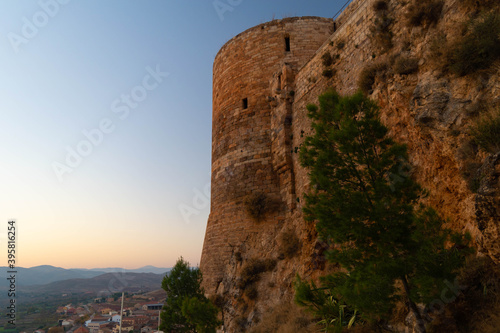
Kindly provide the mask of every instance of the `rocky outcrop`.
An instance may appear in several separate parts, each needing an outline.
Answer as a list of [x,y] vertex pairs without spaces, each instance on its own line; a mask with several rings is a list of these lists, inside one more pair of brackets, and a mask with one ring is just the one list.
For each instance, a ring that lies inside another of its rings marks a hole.
[[[249,63],[233,67],[242,83],[236,87],[239,95],[231,93],[232,76],[227,77],[228,84],[214,78],[214,120],[212,192],[212,207],[201,264],[205,279],[205,290],[222,298],[225,329],[230,332],[243,331],[254,325],[273,308],[293,297],[293,282],[296,274],[309,279],[315,279],[336,267],[325,260],[325,245],[318,239],[314,224],[303,219],[302,207],[309,184],[308,173],[300,164],[297,152],[305,137],[312,132],[305,105],[317,102],[317,97],[328,88],[333,87],[341,94],[351,94],[358,90],[358,80],[363,70],[370,66],[377,68],[369,96],[378,102],[382,121],[390,130],[390,134],[396,141],[407,144],[411,174],[430,194],[423,201],[436,209],[453,230],[470,233],[478,250],[500,264],[499,222],[500,218],[500,153],[492,154],[485,152],[474,143],[469,132],[469,127],[484,108],[500,107],[500,64],[472,75],[459,76],[449,72],[436,53],[436,46],[460,37],[470,13],[463,0],[444,0],[442,11],[435,22],[415,26],[409,24],[410,3],[393,0],[387,2],[391,20],[383,37],[390,38],[391,49],[381,50],[372,25],[381,14],[374,7],[375,0],[354,0],[336,21],[333,34],[313,53],[305,43],[302,51],[294,54],[293,44],[282,62],[271,60],[280,58],[282,44],[276,48],[276,58],[265,58],[273,63],[272,72],[262,69],[246,83],[247,76],[239,70],[247,65],[254,69],[258,54],[253,55]],[[277,42],[294,36],[291,27],[312,34],[309,24],[294,18],[284,22],[277,21],[248,30],[256,40],[267,28]],[[246,197],[252,193],[261,193],[276,204],[257,221],[248,218]],[[395,64],[406,59],[418,59],[418,65],[411,70],[400,71]],[[246,37],[243,33],[222,49],[226,53],[230,48],[241,49],[235,44]],[[219,64],[213,69],[226,74],[228,57],[223,57],[224,66]],[[328,29],[326,22],[320,21],[322,39]],[[285,246],[291,239],[297,240],[293,251]],[[325,54],[329,54],[332,60],[325,64]],[[242,61],[240,55],[235,51],[232,55]],[[258,105],[258,109],[248,108],[253,104]],[[321,45],[319,37],[314,44]],[[246,91],[251,84],[253,91]]]

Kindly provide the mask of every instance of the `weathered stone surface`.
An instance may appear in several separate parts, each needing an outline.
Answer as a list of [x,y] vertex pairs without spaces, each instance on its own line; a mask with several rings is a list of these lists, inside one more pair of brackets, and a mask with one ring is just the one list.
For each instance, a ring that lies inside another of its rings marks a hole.
[[[441,19],[436,26],[410,28],[406,23],[407,7],[403,1],[388,0],[390,12],[395,19],[392,27],[394,48],[383,54],[370,40],[370,27],[375,16],[373,5],[376,0],[354,0],[335,21],[317,18],[292,18],[265,23],[239,34],[222,47],[214,62],[213,100],[212,179],[211,211],[207,227],[200,268],[204,275],[204,287],[208,293],[224,296],[224,319],[226,331],[246,330],[277,305],[292,298],[294,275],[315,279],[331,268],[324,256],[325,247],[318,239],[314,224],[304,221],[302,207],[309,185],[308,173],[300,164],[297,152],[305,137],[312,133],[305,105],[317,102],[317,97],[331,86],[341,94],[352,94],[358,90],[358,79],[363,68],[376,62],[386,62],[387,71],[376,77],[370,97],[378,102],[382,121],[390,130],[390,135],[397,141],[407,144],[413,177],[430,193],[423,201],[436,209],[454,230],[470,232],[479,250],[499,263],[499,158],[474,149],[463,149],[471,139],[467,131],[473,116],[484,102],[500,105],[500,66],[474,77],[457,77],[442,71],[430,52],[430,45],[438,32],[451,38],[460,34],[457,26],[469,14],[460,7],[461,0],[445,0]],[[258,292],[257,299],[249,299],[238,285],[244,265],[254,258],[277,260],[276,267],[260,274],[254,285]],[[253,221],[246,211],[245,200],[250,193],[263,193],[279,205],[267,213],[260,222]],[[420,59],[418,72],[407,75],[395,75],[391,70],[391,62],[401,54]],[[281,256],[280,237],[287,230],[294,230],[300,241],[298,252],[292,259]],[[481,164],[481,185],[478,194],[472,192],[462,174],[467,163]],[[332,67],[336,74],[331,78],[325,77],[322,57],[327,51],[337,59]],[[291,52],[284,51],[285,37],[291,37]],[[242,107],[247,98],[247,108]]]

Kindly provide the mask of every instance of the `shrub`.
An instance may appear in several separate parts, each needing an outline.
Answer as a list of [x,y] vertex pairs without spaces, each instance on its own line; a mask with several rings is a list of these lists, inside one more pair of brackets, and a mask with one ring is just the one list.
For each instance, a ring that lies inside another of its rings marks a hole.
[[332,56],[329,52],[325,52],[322,56],[322,60],[323,66],[327,67],[332,65],[334,61],[334,58]]
[[472,257],[468,258],[466,266],[460,271],[458,278],[458,284],[461,292],[455,301],[447,305],[447,309],[440,314],[429,327],[429,332],[448,332],[459,331],[455,328],[459,327],[461,332],[474,332],[481,333],[498,332],[498,328],[500,323],[499,312],[500,282],[500,274],[498,266],[493,263],[491,259],[486,257]]
[[340,50],[344,48],[345,44],[346,43],[342,40],[341,40],[339,41],[338,41],[336,45],[338,50]]
[[393,19],[387,15],[381,14],[374,19],[373,24],[370,29],[371,32],[370,37],[375,46],[379,48],[384,52],[385,52],[391,49],[393,45],[392,40],[393,34],[390,28],[391,24],[393,23]]
[[370,64],[364,67],[360,74],[358,81],[358,86],[360,90],[366,94],[371,93],[372,88],[375,81],[376,76],[386,71],[387,67],[387,64],[382,62],[378,62],[376,63]]
[[377,0],[373,5],[373,9],[376,11],[383,11],[388,10],[388,6],[387,1],[383,0]]
[[500,15],[495,13],[490,13],[473,21],[470,26],[469,33],[462,39],[455,42],[448,55],[449,69],[458,75],[462,76],[470,74],[482,69],[487,69],[496,60],[500,58]]
[[469,8],[475,8],[479,9],[484,8],[490,8],[494,6],[492,5],[499,5],[498,0],[460,0],[460,3],[465,6]]
[[251,284],[253,285],[248,286],[245,290],[245,295],[251,300],[255,300],[258,296],[258,291],[255,285]]
[[500,151],[500,108],[499,110],[486,112],[486,113],[478,117],[474,124],[470,127],[470,132],[476,144],[478,145],[488,152],[492,153],[496,153]]
[[265,313],[264,313],[260,322],[249,330],[250,333],[267,333],[271,332],[276,333],[286,333],[293,332],[310,333],[317,332],[317,328],[311,317],[295,304],[287,302],[283,302],[273,308]]
[[209,297],[210,301],[217,307],[220,309],[223,309],[225,301],[225,297],[219,294],[214,294]]
[[476,162],[470,161],[465,163],[462,169],[462,177],[466,180],[468,188],[472,191],[470,192],[476,193],[478,190],[480,186],[481,177],[478,171],[482,164]]
[[300,242],[296,234],[293,230],[288,230],[283,233],[282,233],[280,238],[281,244],[281,250],[286,257],[291,258],[295,256],[300,248]]
[[341,301],[336,299],[332,294],[330,289],[324,286],[318,288],[313,281],[309,282],[301,280],[298,274],[294,283],[295,293],[295,303],[309,311],[319,320],[318,324],[322,326],[326,332],[336,332],[340,333],[344,327],[351,328],[356,320],[357,314],[357,310],[353,309],[349,307]]
[[418,69],[418,59],[414,58],[400,56],[395,60],[393,68],[394,72],[398,74],[404,75],[413,73],[417,71]]
[[438,22],[442,12],[443,4],[443,0],[415,0],[410,6],[408,12],[408,24],[411,26],[418,26],[425,25],[427,26]]
[[323,76],[327,78],[330,78],[334,76],[335,74],[335,70],[330,68],[326,68],[328,69],[325,69],[322,73]]
[[445,59],[447,52],[446,46],[448,43],[447,38],[445,32],[439,31],[434,34],[431,38],[429,45],[429,56],[428,60],[439,66],[444,67],[445,63]]
[[258,259],[252,258],[246,262],[242,269],[240,279],[237,286],[241,289],[245,289],[248,286],[260,279],[260,274],[264,272],[273,270],[276,265],[276,261],[272,259]]
[[256,193],[249,195],[245,201],[247,211],[251,218],[257,221],[260,221],[269,209],[271,203],[268,197],[264,193],[258,192],[260,193]]

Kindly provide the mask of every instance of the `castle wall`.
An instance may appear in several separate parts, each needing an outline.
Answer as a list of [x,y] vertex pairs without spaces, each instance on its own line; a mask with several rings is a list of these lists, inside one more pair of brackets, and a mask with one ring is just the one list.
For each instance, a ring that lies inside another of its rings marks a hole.
[[[372,54],[370,44],[370,27],[374,18],[373,1],[367,0],[358,0],[351,3],[336,19],[336,30],[318,50],[315,54],[299,71],[295,79],[295,96],[292,115],[293,120],[292,127],[293,140],[292,147],[299,147],[302,143],[304,137],[312,134],[310,120],[307,115],[306,105],[312,103],[317,103],[318,97],[327,89],[333,87],[342,95],[351,94],[357,91],[357,81],[360,73],[364,66],[372,60]],[[303,198],[308,189],[309,179],[306,169],[300,167],[298,154],[293,154],[293,166],[295,173],[296,194],[298,198]],[[322,74],[325,68],[322,57],[327,51],[334,57],[339,56],[333,67],[335,72],[333,79],[326,78]],[[337,47],[339,43],[343,44],[342,48]]]
[[[302,17],[272,21],[249,29],[230,40],[221,49],[214,60],[213,79],[212,181],[211,194],[211,212],[208,220],[200,267],[204,275],[204,286],[207,292],[214,292],[222,278],[232,252],[249,234],[262,232],[262,224],[277,222],[284,217],[283,209],[279,209],[267,215],[264,221],[257,223],[250,218],[245,208],[245,199],[253,193],[263,193],[273,201],[281,202],[278,176],[273,165],[271,150],[272,132],[271,109],[267,97],[271,95],[268,80],[286,64],[292,69],[297,70],[305,64],[332,33],[333,23],[331,19],[312,17]],[[286,51],[287,43],[288,37],[290,50]]]
[[[478,202],[461,174],[464,161],[460,160],[460,148],[468,139],[466,131],[468,119],[466,107],[481,99],[492,100],[499,97],[494,83],[498,82],[498,71],[485,86],[493,89],[476,89],[468,78],[457,78],[441,72],[432,61],[428,47],[437,31],[450,35],[457,32],[456,25],[462,18],[457,0],[446,0],[438,28],[409,27],[406,20],[407,4],[394,0],[388,0],[389,9],[382,14],[374,10],[375,0],[354,0],[334,21],[318,18],[293,18],[270,22],[251,28],[235,37],[222,47],[214,62],[213,95],[212,190],[211,211],[207,227],[201,263],[206,293],[222,295],[224,302],[223,313],[226,331],[238,331],[246,321],[249,326],[279,304],[293,297],[293,281],[296,275],[315,280],[328,268],[324,254],[325,246],[318,239],[314,223],[305,222],[302,213],[303,200],[309,184],[307,170],[300,166],[298,150],[305,137],[312,133],[306,107],[310,103],[318,103],[318,96],[331,86],[342,95],[353,94],[358,88],[358,77],[367,65],[379,63],[384,65],[384,73],[376,74],[370,95],[380,106],[381,121],[390,129],[389,135],[408,146],[408,163],[414,167],[412,175],[430,193],[426,202],[437,210],[455,230],[470,230],[477,244],[481,244],[498,261],[498,226],[490,223],[489,232],[482,235],[475,226]],[[244,267],[253,259],[272,259],[277,263],[275,268],[260,275],[254,286],[259,292],[258,300],[250,300],[238,284]],[[260,192],[281,203],[280,208],[272,211],[260,222],[250,220],[244,202],[249,194]],[[387,53],[374,43],[372,28],[378,15],[390,15],[393,20],[390,27],[394,46]],[[396,58],[401,56],[419,59],[417,72],[409,74],[396,74],[392,67]],[[298,252],[292,257],[283,257],[281,237],[287,231],[292,231],[299,239]],[[325,68],[322,57],[328,51],[336,60],[332,67],[335,73],[330,79],[322,74]],[[431,123],[420,123],[417,116],[423,112],[434,117]],[[291,52],[285,51],[285,36],[290,37]],[[448,122],[442,121],[443,113],[457,116]],[[448,102],[442,103],[443,93],[450,98]],[[242,107],[246,97],[247,108]]]

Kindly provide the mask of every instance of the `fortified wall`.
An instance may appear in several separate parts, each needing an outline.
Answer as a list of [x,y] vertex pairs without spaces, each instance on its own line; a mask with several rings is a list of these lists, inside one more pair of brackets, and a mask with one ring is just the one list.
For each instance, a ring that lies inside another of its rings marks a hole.
[[[285,74],[281,75],[282,91],[291,91],[287,82],[293,82],[293,75],[308,61],[331,34],[333,30],[333,23],[331,19],[312,17],[301,17],[269,22],[249,29],[233,38],[223,46],[215,58],[213,73],[213,91],[211,207],[202,254],[201,269],[204,275],[205,287],[208,292],[214,292],[217,286],[222,280],[226,266],[235,247],[242,243],[249,234],[261,232],[261,225],[255,223],[245,210],[244,203],[247,197],[260,192],[273,201],[281,201],[280,177],[277,171],[281,164],[273,153],[273,134],[277,129],[268,98],[271,94],[269,82],[272,78],[279,79],[275,74],[286,68]],[[266,220],[277,221],[282,220],[286,217],[282,208],[266,216]],[[290,119],[280,119],[280,121],[290,123]],[[289,175],[288,182],[292,182]],[[289,192],[294,190],[288,187]]]
[[[369,67],[383,68],[384,73],[375,72],[369,96],[381,105],[381,118],[395,140],[407,144],[414,177],[429,193],[426,203],[434,207],[456,231],[470,231],[478,250],[500,263],[499,190],[500,159],[476,151],[472,157],[463,157],[464,148],[469,139],[466,129],[471,120],[469,109],[483,99],[500,105],[500,67],[484,78],[479,85],[470,78],[456,77],[442,71],[434,61],[431,46],[437,35],[443,34],[451,38],[459,32],[455,25],[468,15],[458,0],[444,0],[438,25],[411,28],[407,23],[408,2],[386,0],[388,8],[382,11],[375,9],[376,0],[353,0],[337,18],[333,19],[313,17],[289,18],[268,22],[246,30],[226,43],[215,57],[213,73],[213,102],[211,211],[207,225],[200,266],[204,278],[203,285],[207,294],[221,296],[225,327],[231,331],[250,326],[276,305],[293,296],[293,281],[296,275],[314,279],[329,268],[324,257],[325,246],[318,240],[314,224],[303,221],[302,206],[309,184],[307,172],[299,163],[298,150],[306,135],[312,134],[306,108],[308,103],[317,103],[318,96],[331,86],[343,95],[357,92],[360,74]],[[259,294],[256,300],[245,295],[243,274],[248,263],[265,259],[273,263],[253,282]],[[472,159],[486,170],[477,193],[472,192],[464,176],[464,168]],[[390,17],[391,43],[389,50],[382,50],[374,35],[374,24]],[[247,211],[254,195],[266,198],[267,208],[261,218],[256,219]],[[418,59],[417,69],[410,73],[397,73],[392,67],[399,58]],[[285,243],[290,242],[290,233],[298,237],[298,251],[287,256]],[[333,65],[325,65],[324,54],[332,55]]]

